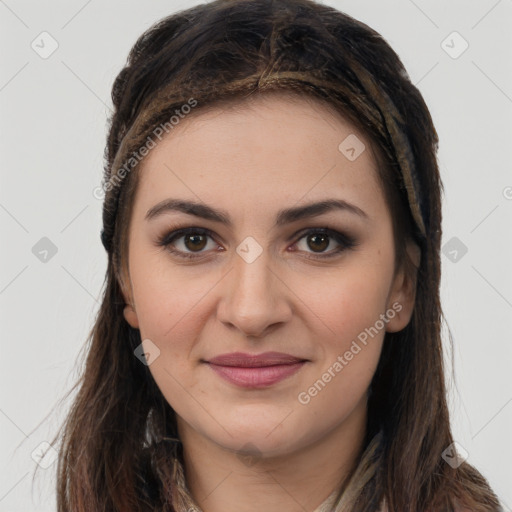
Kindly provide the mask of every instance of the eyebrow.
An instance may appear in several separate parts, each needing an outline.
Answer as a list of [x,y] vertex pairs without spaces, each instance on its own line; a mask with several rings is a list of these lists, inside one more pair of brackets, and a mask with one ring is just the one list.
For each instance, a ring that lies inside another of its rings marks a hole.
[[[321,201],[307,204],[302,206],[284,209],[279,211],[276,217],[275,227],[277,227],[303,219],[318,216],[325,213],[336,210],[342,210],[357,215],[365,220],[369,220],[368,214],[358,207],[344,200],[338,199],[326,199]],[[203,203],[193,201],[169,198],[164,200],[157,204],[147,211],[145,218],[148,221],[167,212],[174,211],[180,212],[216,222],[221,223],[231,228],[233,224],[228,213],[224,210],[214,208]]]

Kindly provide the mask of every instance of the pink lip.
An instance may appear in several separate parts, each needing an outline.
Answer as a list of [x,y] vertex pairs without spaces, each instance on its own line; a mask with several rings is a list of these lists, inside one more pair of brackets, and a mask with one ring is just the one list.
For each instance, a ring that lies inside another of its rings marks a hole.
[[224,354],[213,358],[206,362],[219,376],[232,383],[242,387],[251,388],[257,388],[266,387],[276,383],[294,374],[305,364],[306,360],[287,354],[275,352],[268,352],[257,355],[235,352],[237,353]]

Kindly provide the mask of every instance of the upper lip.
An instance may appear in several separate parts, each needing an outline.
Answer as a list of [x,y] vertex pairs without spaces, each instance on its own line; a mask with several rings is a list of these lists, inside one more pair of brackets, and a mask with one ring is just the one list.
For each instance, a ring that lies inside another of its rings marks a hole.
[[306,360],[289,354],[277,352],[267,352],[255,355],[239,352],[233,352],[219,355],[206,361],[209,363],[222,366],[243,367],[258,367],[278,365],[291,364],[306,361]]

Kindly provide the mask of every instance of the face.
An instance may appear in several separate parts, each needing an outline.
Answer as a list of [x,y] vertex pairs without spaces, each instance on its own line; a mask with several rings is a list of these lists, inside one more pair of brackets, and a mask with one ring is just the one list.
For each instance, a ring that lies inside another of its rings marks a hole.
[[237,106],[197,113],[181,121],[147,156],[143,163],[129,229],[128,284],[125,290],[127,321],[140,331],[152,376],[177,415],[180,433],[193,431],[206,441],[235,452],[250,442],[263,456],[289,453],[303,449],[365,413],[367,391],[379,360],[385,332],[400,331],[410,320],[414,299],[413,288],[401,271],[394,274],[395,251],[390,213],[377,177],[376,162],[367,139],[353,126],[318,102],[274,93]]

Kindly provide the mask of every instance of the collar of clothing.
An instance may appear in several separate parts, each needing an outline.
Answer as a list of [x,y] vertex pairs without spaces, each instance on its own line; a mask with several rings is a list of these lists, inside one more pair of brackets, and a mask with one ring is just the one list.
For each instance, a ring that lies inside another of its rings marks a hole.
[[314,510],[314,512],[332,512],[335,499],[337,494],[337,490],[335,490],[329,496],[319,507]]
[[[336,497],[339,490],[335,489],[322,504],[312,512],[336,512],[336,509],[334,508]],[[376,512],[389,512],[385,504],[384,500]]]

